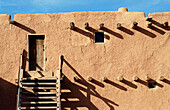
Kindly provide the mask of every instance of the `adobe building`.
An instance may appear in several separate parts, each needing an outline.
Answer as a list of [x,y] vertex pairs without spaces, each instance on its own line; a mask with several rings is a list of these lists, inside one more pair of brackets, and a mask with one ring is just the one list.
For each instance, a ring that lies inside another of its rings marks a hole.
[[0,17],[0,71],[0,110],[20,110],[39,109],[48,110],[52,109],[57,110],[61,109],[62,110],[170,110],[170,27],[167,22],[170,22],[170,12],[158,13],[150,13],[147,18],[143,12],[130,12],[125,8],[119,8],[119,11],[95,12],[54,13],[50,14],[16,14],[14,17],[14,21],[11,21],[9,14],[1,14]]

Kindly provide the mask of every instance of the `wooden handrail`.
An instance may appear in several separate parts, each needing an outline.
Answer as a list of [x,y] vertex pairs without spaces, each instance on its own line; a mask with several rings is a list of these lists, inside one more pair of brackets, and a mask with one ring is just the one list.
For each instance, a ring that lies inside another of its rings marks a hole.
[[20,56],[19,68],[18,79],[18,88],[17,101],[17,109],[15,110],[22,110],[20,109],[21,105],[21,96],[22,88],[21,90],[22,86],[22,85],[21,81],[23,77],[23,70],[22,66],[23,62],[22,57],[22,53]]
[[63,60],[63,56],[61,55],[59,58],[59,70],[57,72],[57,79],[58,77],[57,82],[57,86],[58,84],[57,88],[58,86],[57,91],[58,95],[57,100],[58,103],[57,104],[58,108],[57,106],[57,110],[61,110],[61,97],[60,99],[61,93],[61,82],[60,84],[62,71]]

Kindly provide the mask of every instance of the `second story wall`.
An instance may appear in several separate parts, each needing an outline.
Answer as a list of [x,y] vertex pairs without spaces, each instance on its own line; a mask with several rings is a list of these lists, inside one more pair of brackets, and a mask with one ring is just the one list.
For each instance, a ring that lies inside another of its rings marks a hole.
[[[28,41],[28,35],[45,35],[46,59],[46,71],[51,71],[55,73],[58,68],[58,60],[60,55],[64,55],[63,74],[67,77],[63,82],[63,88],[72,92],[67,95],[63,95],[63,103],[62,107],[69,110],[75,108],[85,110],[114,110],[112,109],[121,110],[139,110],[143,109],[152,110],[166,110],[170,109],[169,85],[170,75],[169,77],[170,63],[170,59],[169,55],[170,51],[170,42],[169,40],[170,36],[169,27],[163,27],[163,22],[170,22],[170,13],[152,13],[147,16],[153,19],[147,22],[144,12],[128,12],[124,9],[119,9],[119,12],[87,12],[65,13],[43,14],[16,14],[14,18],[15,24],[9,24],[10,16],[8,15],[0,15],[0,23],[1,27],[0,54],[1,61],[0,68],[0,77],[14,85],[16,77],[17,79],[19,64],[19,55],[24,51],[25,71],[28,71],[29,58]],[[105,36],[104,43],[95,43],[95,32],[104,32]],[[146,79],[146,75],[157,82],[156,88],[149,89]],[[140,78],[142,82],[135,82],[133,79],[134,75]],[[163,76],[167,79],[167,82],[160,81],[158,77]],[[77,76],[80,80],[79,83],[74,81],[73,77]],[[74,22],[75,26],[73,30],[70,27],[70,22]],[[134,22],[139,23],[137,27],[133,29],[132,26]],[[118,79],[123,76],[126,82],[120,82]],[[86,29],[84,24],[88,21],[90,28]],[[110,82],[103,82],[102,78],[107,77]],[[119,23],[123,26],[119,29],[117,29],[117,23]],[[93,82],[88,81],[89,76],[93,78]],[[99,29],[102,22],[105,28]],[[3,93],[7,92],[10,88],[2,90]],[[152,23],[152,27],[148,28],[148,23]],[[6,97],[10,100],[10,95]],[[13,98],[16,94],[12,94]],[[75,98],[79,101],[74,101]],[[9,110],[13,110],[11,107]]]

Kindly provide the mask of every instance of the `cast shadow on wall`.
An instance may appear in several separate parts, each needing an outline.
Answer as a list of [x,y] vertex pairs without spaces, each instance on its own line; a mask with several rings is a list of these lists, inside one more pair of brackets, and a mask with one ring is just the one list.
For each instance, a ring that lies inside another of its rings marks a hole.
[[[89,37],[89,38],[94,40],[94,35],[91,33],[90,32],[96,33],[94,32],[100,32],[95,29],[91,27],[87,27],[89,28],[87,29],[89,32],[83,30],[77,27],[76,28],[75,26],[74,31],[79,33],[87,37]],[[110,36],[106,35],[105,34],[105,38],[108,40],[110,40]]]
[[[99,32],[99,31],[91,27],[86,28],[86,30],[87,30],[89,31],[85,31],[77,27],[74,27],[73,31],[74,31],[83,35],[87,37],[89,37],[89,38],[94,40],[94,34],[91,33]],[[151,38],[155,38],[156,36],[157,35],[139,26],[137,26],[133,29],[145,35],[150,37]],[[124,39],[124,37],[120,34],[116,32],[115,32],[110,29],[106,27],[103,27],[99,30],[103,30],[105,32],[109,33],[109,34],[114,36],[120,39]],[[119,30],[125,33],[130,35],[134,35],[134,32],[122,26]],[[165,33],[166,32],[154,26],[151,26],[150,29],[154,30],[154,31],[159,33],[160,34],[164,35]],[[110,40],[110,36],[106,34],[105,33],[105,38],[108,40]],[[163,28],[161,29],[169,30],[169,27],[165,28]],[[154,23],[157,24],[160,28],[160,22],[159,25],[157,23],[159,22]]]
[[29,75],[29,73],[25,71],[27,66],[27,62],[29,62],[29,59],[26,57],[28,57],[28,53],[24,48],[22,55],[22,61],[23,59],[22,63],[22,67],[24,72],[23,77],[31,77],[31,75]]
[[[16,110],[17,106],[17,95],[18,91],[17,93],[18,88],[17,85],[15,85],[1,78],[0,79],[0,110]],[[37,92],[33,90],[32,92],[28,91],[24,89],[23,90],[22,88],[23,92],[27,92],[27,94],[22,94],[22,95],[22,101],[26,101],[24,102],[28,101],[27,102],[31,100],[29,99],[27,99],[23,98],[24,97],[37,97],[38,100],[39,95],[35,95],[34,91],[35,92]],[[45,105],[40,105],[43,106],[56,106],[56,104],[43,104]],[[44,101],[57,101],[53,99],[47,99],[45,100],[41,100]],[[28,104],[23,104],[25,103],[21,104],[24,105],[26,107],[30,107],[30,105]],[[39,92],[43,92],[46,90],[42,90]],[[36,88],[35,86],[34,88]],[[34,101],[36,101],[35,99]]]
[[149,86],[150,84],[154,84],[155,82],[155,86],[157,86],[161,88],[164,87],[163,85],[159,83],[155,80],[153,79],[148,80],[150,81],[145,81],[140,79],[139,78],[137,82],[141,84],[150,88]]
[[[72,82],[66,77],[63,81],[61,88],[63,90],[68,90],[71,92],[62,92],[61,98],[65,100],[63,101],[62,102],[62,110],[66,110],[64,109],[69,108],[72,110],[75,110],[82,107],[88,108],[90,110],[100,110],[90,101],[91,97],[95,97],[100,99],[101,100],[108,106],[109,106],[110,110],[115,110],[114,107],[115,106],[120,106],[117,103],[113,102],[113,101],[101,96],[96,90],[95,86],[94,86],[86,81],[70,64],[65,60],[67,59],[63,59],[64,63],[75,72],[76,75],[80,78],[77,83],[80,83],[78,84]],[[104,87],[104,84],[96,80],[95,79],[93,83],[97,85],[97,86]],[[75,99],[79,99],[77,100],[75,102]],[[82,94],[85,93],[86,95]]]
[[156,36],[154,33],[150,32],[147,30],[141,27],[137,26],[138,27],[134,28],[136,31],[141,32],[141,33],[146,35],[147,36],[152,37],[150,38],[155,38]]
[[17,86],[1,78],[0,79],[0,110],[16,110],[16,101],[17,97],[16,99],[17,95]]
[[[163,28],[163,24],[156,21],[157,20],[151,19],[150,22],[151,22],[155,25],[165,30],[169,31],[170,30],[170,26],[164,27]],[[164,32],[164,31],[163,30],[163,32]]]
[[36,32],[32,29],[18,22],[17,23],[15,20],[13,24],[18,27],[30,33],[35,34]]
[[[26,71],[24,70],[26,70],[27,62],[29,62],[29,59],[27,58],[28,54],[28,52],[24,49],[22,53],[22,57],[23,61],[22,63],[22,67],[24,71],[24,76],[22,77],[31,77],[31,75]],[[41,71],[43,71],[43,70],[36,62],[35,69],[37,67],[40,71],[37,71],[41,77],[44,77],[44,75]]]

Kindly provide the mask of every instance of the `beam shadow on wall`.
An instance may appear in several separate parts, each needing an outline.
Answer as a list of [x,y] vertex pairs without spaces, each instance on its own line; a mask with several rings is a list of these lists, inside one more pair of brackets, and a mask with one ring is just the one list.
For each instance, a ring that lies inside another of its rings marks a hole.
[[102,27],[102,30],[118,38],[123,39],[124,39],[122,35],[109,29],[105,27]]
[[[88,27],[87,30],[93,33],[98,32],[99,32],[99,31],[91,27]],[[110,40],[110,36],[106,35],[104,37],[108,40]]]
[[152,38],[155,38],[157,36],[151,32],[149,32],[149,31],[138,26],[135,28],[133,29],[144,34]]
[[104,88],[105,87],[103,83],[100,82],[93,78],[91,82],[92,83],[93,83],[98,86]]
[[128,90],[124,87],[108,79],[106,82],[107,83],[114,86],[115,87],[121,90],[126,91]]
[[154,26],[152,26],[149,28],[163,35],[166,33],[162,30]]
[[139,78],[137,82],[143,85],[148,87],[148,82],[144,81],[140,79]]
[[152,81],[155,81],[157,86],[161,88],[165,87],[163,85],[159,83],[154,80]]
[[[104,103],[110,107],[110,110],[114,110],[113,104],[115,106],[119,106],[119,105],[112,101],[108,99],[103,97],[95,90],[95,86],[94,86],[86,81],[70,64],[65,60],[67,59],[63,59],[64,63],[71,69],[72,69],[73,72],[75,72],[75,74],[81,79],[77,82],[78,84],[72,82],[67,78],[63,81],[62,85],[62,89],[69,89],[71,91],[70,94],[71,95],[62,95],[62,99],[63,97],[66,101],[67,102],[62,102],[62,109],[64,110],[64,108],[68,107],[72,109],[77,109],[79,107],[85,107],[89,109],[90,110],[99,110],[91,101],[91,96],[95,96],[97,98],[101,99]],[[74,98],[74,97],[79,99],[78,103],[73,101],[73,102],[68,101],[68,97]],[[87,95],[86,97],[83,93],[87,94]]]
[[88,27],[87,30],[94,33],[97,32],[99,31],[91,27]]
[[170,80],[169,80],[165,78],[163,81],[165,83],[169,84],[170,86]]
[[137,86],[131,82],[125,79],[122,81],[121,82],[128,86],[132,88],[137,89]]
[[30,33],[35,34],[36,32],[32,29],[20,23],[15,21],[14,24],[16,26]]
[[170,30],[170,26],[169,26],[165,28],[164,28],[162,24],[152,19],[148,21],[152,22],[154,25],[155,25],[162,28],[162,29],[169,30]]
[[[74,30],[75,31],[85,36],[89,37],[89,38],[94,40],[94,34],[92,34],[81,29],[77,27],[75,27]],[[94,33],[97,32],[99,32],[91,27],[88,27],[88,29],[86,29]],[[109,40],[111,38],[107,35],[105,35],[105,38]]]
[[122,28],[118,29],[130,35],[134,35],[134,32],[122,26],[120,27]]
[[92,34],[81,29],[77,27],[74,27],[73,31],[75,31],[87,37],[89,37],[89,38],[94,40],[94,38]]

